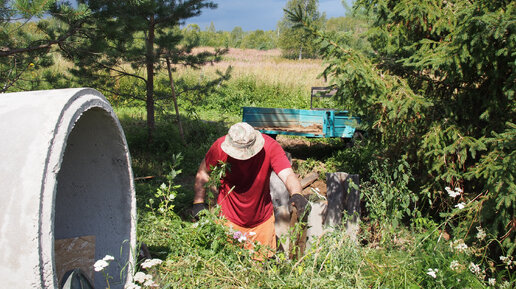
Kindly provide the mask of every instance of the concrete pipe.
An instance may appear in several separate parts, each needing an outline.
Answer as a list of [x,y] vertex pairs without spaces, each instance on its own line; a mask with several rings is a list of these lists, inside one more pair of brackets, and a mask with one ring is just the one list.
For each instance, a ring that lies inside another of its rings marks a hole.
[[82,268],[94,281],[95,288],[106,288],[105,274],[93,271],[93,263],[107,255],[115,257],[104,273],[108,274],[111,288],[123,288],[131,270],[136,240],[135,233],[136,220],[135,193],[129,153],[125,137],[119,122],[111,107],[102,94],[93,89],[80,88],[0,94],[0,180],[1,186],[0,217],[0,281],[2,288],[59,288],[63,272],[73,267]]

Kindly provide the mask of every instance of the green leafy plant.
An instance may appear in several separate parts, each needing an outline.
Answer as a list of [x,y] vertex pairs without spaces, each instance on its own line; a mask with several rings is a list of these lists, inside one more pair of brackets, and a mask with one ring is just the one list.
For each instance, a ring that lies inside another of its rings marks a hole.
[[183,159],[181,153],[172,156],[172,164],[170,168],[170,172],[166,175],[167,183],[162,183],[157,189],[154,195],[154,198],[150,198],[148,202],[147,207],[154,211],[154,204],[156,199],[158,202],[156,210],[161,214],[166,217],[171,217],[176,215],[174,211],[174,201],[177,195],[178,191],[177,190],[182,186],[174,184],[174,181],[177,175],[181,173],[181,169],[177,169]]
[[211,204],[214,199],[215,201],[215,196],[214,192],[218,192],[221,184],[221,181],[231,169],[230,163],[224,162],[219,160],[217,165],[213,166],[210,166],[210,174],[209,181],[205,185],[206,194],[207,198],[209,204]]
[[388,160],[381,163],[374,161],[370,164],[372,171],[371,180],[362,185],[362,193],[364,194],[369,215],[374,220],[378,222],[388,222],[395,228],[399,225],[404,218],[415,216],[419,214],[417,207],[418,196],[411,191],[408,186],[413,177],[410,166],[405,159],[401,159],[396,162],[396,165],[391,165]]

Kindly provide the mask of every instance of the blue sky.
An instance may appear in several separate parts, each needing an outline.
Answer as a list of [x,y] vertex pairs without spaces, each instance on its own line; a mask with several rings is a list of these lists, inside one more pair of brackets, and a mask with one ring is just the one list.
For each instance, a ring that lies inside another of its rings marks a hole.
[[[277,22],[283,17],[283,8],[286,6],[287,0],[212,0],[219,5],[217,9],[205,9],[200,16],[188,19],[187,24],[198,24],[203,31],[213,22],[216,30],[231,31],[234,27],[239,26],[245,31],[262,30],[275,30]],[[342,4],[341,0],[319,0],[319,12],[326,12],[327,18],[345,16],[345,10]],[[345,0],[349,3],[353,2],[350,0]]]

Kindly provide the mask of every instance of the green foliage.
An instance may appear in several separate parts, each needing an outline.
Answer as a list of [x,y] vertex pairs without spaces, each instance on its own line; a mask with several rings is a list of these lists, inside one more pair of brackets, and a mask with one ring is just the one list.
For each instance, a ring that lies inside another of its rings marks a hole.
[[[156,89],[155,74],[166,66],[169,70],[169,89],[166,95],[174,94],[173,87],[174,79],[172,75],[173,70],[170,66],[178,64],[197,68],[208,62],[218,61],[225,50],[217,50],[213,52],[204,51],[197,53],[193,53],[193,48],[199,45],[199,39],[185,32],[188,37],[184,37],[179,28],[179,23],[185,19],[199,15],[204,8],[213,9],[217,5],[210,1],[199,0],[179,1],[119,1],[85,0],[78,2],[87,4],[92,13],[88,20],[80,37],[76,37],[60,46],[65,56],[74,61],[76,66],[72,71],[78,79],[81,84],[94,87],[109,95],[119,95],[125,98],[140,100],[146,102],[148,137],[150,142],[155,128],[155,107],[156,101],[163,97],[164,92]],[[131,78],[136,86],[140,87],[146,93],[137,95],[131,94],[132,90],[126,91],[119,84],[123,78]]]
[[365,180],[369,180],[371,175],[371,170],[370,163],[374,156],[378,150],[378,146],[368,138],[363,139],[352,139],[350,143],[351,147],[335,151],[330,157],[324,160],[329,172],[350,172],[360,175],[360,179]]
[[395,229],[405,219],[418,216],[420,213],[417,207],[418,195],[412,192],[408,186],[413,177],[410,166],[405,159],[401,159],[391,164],[388,159],[382,162],[373,161],[370,165],[372,173],[369,181],[362,184],[362,193],[365,197],[365,204],[370,218],[375,222],[382,223],[386,221],[391,224]]
[[[295,25],[295,22],[290,19],[287,12],[286,12],[282,20],[279,22],[278,27],[280,34],[278,45],[282,50],[283,56],[287,58],[294,58],[302,59],[303,57],[308,58],[315,58],[317,55],[317,47],[313,45],[314,37]],[[289,0],[285,7],[285,11],[291,10],[297,8],[301,9],[307,18],[309,18],[317,27],[321,27],[325,20],[325,14],[321,15],[318,10],[319,0]]]
[[262,50],[267,50],[272,49],[277,47],[277,33],[274,31],[270,31],[256,30],[245,34],[241,40],[239,48],[255,49]]
[[266,83],[259,81],[254,77],[250,76],[244,76],[234,79],[225,86],[213,91],[202,99],[195,95],[192,95],[191,103],[196,107],[202,106],[203,108],[212,109],[234,115],[241,115],[241,108],[245,106],[299,108],[306,108],[308,104],[306,100],[309,96],[307,91],[303,91],[299,88],[288,87],[277,83]]
[[176,218],[164,218],[151,214],[144,215],[138,223],[140,227],[139,236],[149,247],[154,256],[161,256],[165,261],[157,272],[160,288],[196,288],[203,286],[222,288],[402,288],[484,288],[495,282],[497,287],[508,288],[515,283],[508,267],[501,268],[499,275],[494,275],[492,268],[475,263],[474,255],[478,247],[466,246],[460,239],[446,241],[436,229],[440,226],[428,219],[422,218],[416,219],[417,229],[411,232],[406,231],[401,228],[392,233],[381,245],[386,247],[362,246],[354,243],[340,230],[329,232],[316,239],[299,260],[288,260],[283,252],[278,253],[271,259],[261,262],[252,261],[249,251],[242,248],[230,229],[221,224],[224,220],[218,217],[218,210],[204,211],[199,221],[195,223],[183,222]]
[[[514,231],[514,218],[516,207],[516,183],[515,179],[516,173],[516,126],[512,123],[508,123],[505,131],[499,134],[495,132],[493,137],[484,140],[488,147],[488,153],[482,156],[477,166],[470,170],[466,176],[469,179],[478,178],[484,180],[486,185],[489,199],[487,204],[488,210],[483,210],[481,223],[486,224],[491,224],[488,228],[493,235],[497,235],[502,231],[502,243],[508,250],[509,254],[513,254],[515,247]],[[510,227],[512,218],[512,228]]]
[[52,87],[53,79],[49,77],[47,68],[53,65],[53,56],[50,52],[55,47],[62,44],[79,31],[89,14],[88,10],[83,5],[74,10],[69,4],[46,0],[24,1],[19,0],[15,1],[0,1],[0,42],[3,46],[0,50],[0,92],[6,92],[41,89],[47,87]]
[[210,166],[210,170],[209,179],[205,185],[206,195],[206,200],[208,204],[212,204],[216,203],[215,194],[214,192],[218,192],[221,185],[221,180],[226,176],[227,172],[231,172],[231,167],[229,163],[219,160],[217,166]]
[[154,203],[159,202],[156,210],[165,217],[171,217],[175,215],[174,210],[174,205],[173,203],[178,193],[177,191],[182,185],[173,184],[177,175],[181,173],[181,169],[176,169],[180,164],[184,157],[180,153],[172,156],[172,164],[170,168],[170,172],[166,176],[167,183],[162,183],[154,195],[155,198],[150,198],[148,202],[147,207],[154,211]]
[[332,35],[331,37],[335,39],[338,43],[342,43],[350,47],[367,55],[372,55],[373,51],[365,33],[369,30],[369,25],[367,22],[367,15],[356,10],[355,15],[347,15],[344,17],[329,18],[324,27],[326,32]]
[[[364,9],[370,17],[371,26],[367,33],[372,47],[375,52],[372,59],[336,38],[333,34],[317,30],[317,25],[299,9],[289,11],[289,18],[316,37],[327,66],[323,73],[338,90],[337,97],[370,125],[368,135],[380,148],[377,154],[383,158],[404,159],[411,164],[413,179],[406,186],[415,192],[421,204],[430,204],[426,212],[435,216],[453,205],[441,191],[444,186],[459,187],[464,192],[460,197],[472,201],[478,196],[484,196],[488,199],[480,209],[483,222],[493,224],[492,232],[504,245],[505,250],[512,250],[516,233],[513,228],[515,209],[512,194],[504,188],[514,191],[514,159],[511,153],[514,126],[509,125],[516,117],[516,104],[514,94],[516,74],[515,63],[516,2],[512,1],[422,1],[358,0],[354,9]],[[486,162],[495,158],[497,162]]]
[[237,26],[231,31],[230,36],[230,41],[229,45],[230,47],[234,47],[236,48],[241,47],[241,45],[244,35],[245,35],[243,29],[239,26]]
[[199,43],[201,46],[216,47],[229,47],[247,49],[252,49],[265,50],[277,48],[278,37],[277,33],[271,30],[267,31],[259,30],[244,32],[241,27],[237,26],[231,32],[225,31],[216,31],[212,22],[211,25],[201,32],[199,26],[194,24],[188,25],[188,27],[192,26],[196,28],[196,33],[199,38]]

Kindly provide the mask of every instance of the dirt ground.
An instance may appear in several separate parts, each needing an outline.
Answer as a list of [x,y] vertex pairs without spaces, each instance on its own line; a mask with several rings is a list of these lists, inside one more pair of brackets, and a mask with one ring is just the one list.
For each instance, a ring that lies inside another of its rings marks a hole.
[[256,129],[263,130],[276,131],[293,132],[306,133],[321,134],[322,136],[323,130],[322,125],[318,124],[312,124],[314,125],[307,126],[297,125],[293,125],[286,127],[256,127]]
[[[306,159],[303,154],[298,152],[307,151],[320,150],[324,148],[329,147],[327,144],[319,143],[313,143],[307,138],[295,138],[287,137],[282,135],[278,135],[276,139],[285,151],[293,152],[293,163],[297,163],[299,164],[307,160]],[[317,190],[321,195],[326,196],[327,188],[325,181],[320,178],[317,180],[303,190],[303,194],[306,195],[313,194],[312,189]],[[301,179],[305,176],[300,176]]]
[[286,150],[290,148],[304,146],[308,147],[312,144],[311,143],[307,138],[291,138],[280,135],[278,135],[276,139],[279,144]]

